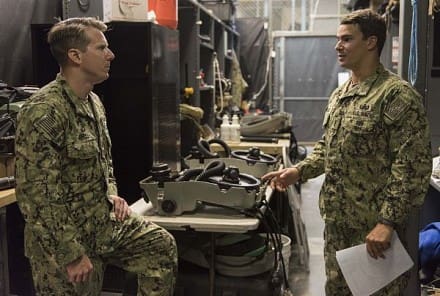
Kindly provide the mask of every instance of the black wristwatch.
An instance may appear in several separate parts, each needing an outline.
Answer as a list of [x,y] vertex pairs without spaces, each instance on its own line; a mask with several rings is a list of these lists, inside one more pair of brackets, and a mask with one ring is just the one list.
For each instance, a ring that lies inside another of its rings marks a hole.
[[393,223],[395,222],[389,220],[382,217],[379,217],[378,222],[379,223],[390,226],[394,229],[396,228],[396,223]]

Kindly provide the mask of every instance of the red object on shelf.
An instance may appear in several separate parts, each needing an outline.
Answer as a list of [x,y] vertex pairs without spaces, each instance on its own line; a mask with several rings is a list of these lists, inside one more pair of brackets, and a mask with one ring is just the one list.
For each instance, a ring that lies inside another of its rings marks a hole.
[[176,29],[178,20],[178,13],[177,0],[148,0],[148,11],[154,11],[156,16],[156,21],[161,25],[168,27],[172,29]]

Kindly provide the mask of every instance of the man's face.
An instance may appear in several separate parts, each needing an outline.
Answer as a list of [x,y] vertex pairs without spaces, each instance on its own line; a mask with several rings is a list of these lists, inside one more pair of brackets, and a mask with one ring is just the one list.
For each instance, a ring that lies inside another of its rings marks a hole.
[[358,25],[348,24],[344,24],[339,26],[336,37],[337,37],[337,42],[335,46],[337,52],[338,60],[341,66],[350,70],[355,70],[361,67],[362,62],[365,55],[368,51],[368,39],[363,39],[363,35],[359,29]]
[[108,44],[106,39],[103,33],[99,30],[95,28],[90,28],[85,31],[90,40],[85,52],[81,52],[81,68],[86,77],[92,84],[96,84],[106,80],[109,76],[110,63],[115,57],[112,51],[108,48]]

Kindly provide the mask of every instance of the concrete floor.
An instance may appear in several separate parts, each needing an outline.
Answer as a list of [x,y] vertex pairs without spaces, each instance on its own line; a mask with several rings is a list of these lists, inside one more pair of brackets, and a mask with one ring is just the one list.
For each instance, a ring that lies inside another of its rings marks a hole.
[[305,270],[296,264],[294,256],[291,259],[289,278],[289,282],[290,288],[294,296],[324,296],[325,292],[324,288],[325,282],[324,260],[323,253],[323,247],[324,243],[323,236],[324,223],[319,213],[318,202],[319,191],[323,181],[324,175],[310,180],[301,186],[301,215],[306,229],[308,240],[310,256],[309,261],[309,271]]

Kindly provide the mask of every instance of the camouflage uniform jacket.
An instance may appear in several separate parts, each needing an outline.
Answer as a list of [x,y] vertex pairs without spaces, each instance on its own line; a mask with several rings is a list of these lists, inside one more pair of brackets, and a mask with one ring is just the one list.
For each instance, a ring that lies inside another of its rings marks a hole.
[[75,95],[62,76],[58,74],[57,78],[34,94],[22,107],[18,116],[16,138],[16,194],[18,203],[26,221],[25,234],[25,252],[28,257],[38,256],[38,252],[50,253],[61,267],[85,253],[90,257],[108,248],[111,235],[110,210],[112,205],[107,197],[111,194],[117,194],[110,153],[111,143],[106,124],[104,108],[96,94],[90,93],[86,101]]
[[398,225],[405,221],[412,207],[422,205],[428,187],[432,164],[429,128],[421,96],[403,80],[379,65],[375,73],[358,85],[350,88],[348,82],[336,89],[330,97],[323,121],[324,135],[316,145],[313,152],[305,160],[298,164],[302,182],[325,172],[325,180],[321,190],[319,203],[321,214],[326,222],[340,223],[355,229],[372,229],[380,219],[385,219]]

